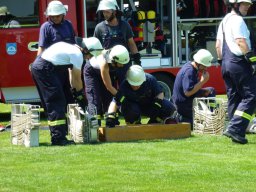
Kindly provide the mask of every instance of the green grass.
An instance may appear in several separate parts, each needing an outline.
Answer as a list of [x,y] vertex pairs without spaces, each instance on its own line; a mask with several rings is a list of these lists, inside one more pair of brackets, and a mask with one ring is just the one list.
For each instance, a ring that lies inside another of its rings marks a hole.
[[255,163],[256,155],[255,151],[256,145],[256,135],[249,135],[248,138],[250,142],[248,145],[242,145],[234,144],[227,138],[222,136],[193,135],[190,138],[177,140],[163,140],[115,143],[102,143],[91,145],[87,144],[62,147],[55,147],[49,146],[50,137],[47,129],[40,131],[40,147],[28,148],[21,146],[15,146],[10,144],[10,132],[4,132],[0,133],[0,191],[9,192],[15,191],[24,192],[45,191],[49,192],[88,191],[121,192],[133,192],[137,191],[148,192],[169,192],[173,191],[178,192],[204,192],[208,191],[215,192],[251,192],[255,191],[256,185],[255,181],[256,175],[256,168]]

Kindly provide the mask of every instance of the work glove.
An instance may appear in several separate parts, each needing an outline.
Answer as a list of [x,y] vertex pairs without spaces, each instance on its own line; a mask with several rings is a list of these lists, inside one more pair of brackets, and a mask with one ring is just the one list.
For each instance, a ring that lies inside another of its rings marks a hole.
[[256,63],[256,55],[251,51],[248,52],[244,55],[246,60],[253,65],[255,65]]
[[81,91],[76,91],[76,89],[74,88],[71,89],[72,93],[72,94],[74,98],[76,103],[78,103],[79,107],[80,106],[84,111],[87,105],[87,101],[84,94],[83,89],[79,90]]
[[133,60],[135,65],[137,65],[141,66],[141,60],[140,62],[141,57],[140,53],[136,53],[132,55],[132,60]]
[[219,65],[220,64],[221,67],[222,63],[222,59],[218,59],[217,61]]
[[115,96],[115,100],[117,105],[119,106],[123,103],[124,103],[126,98],[125,98],[124,94],[120,91],[119,90]]
[[158,118],[156,117],[159,117],[162,106],[162,104],[163,100],[161,99],[156,98],[156,100],[155,98],[150,112],[150,119],[154,120]]
[[244,55],[246,60],[248,60],[246,61],[252,65],[253,72],[253,76],[254,75],[256,74],[256,55],[251,51],[248,52]]
[[114,112],[110,113],[107,113],[105,116],[105,121],[106,121],[105,123],[107,128],[110,128],[115,127],[115,126],[120,124],[119,120],[118,119],[118,114]]

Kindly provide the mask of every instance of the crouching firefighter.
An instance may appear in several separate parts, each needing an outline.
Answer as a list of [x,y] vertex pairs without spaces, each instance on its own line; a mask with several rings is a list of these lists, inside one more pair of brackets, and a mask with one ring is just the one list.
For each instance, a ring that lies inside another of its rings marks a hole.
[[150,118],[147,124],[156,123],[162,123],[167,118],[173,115],[177,111],[174,105],[170,100],[164,99],[164,95],[161,87],[153,76],[149,74],[144,72],[142,66],[134,65],[129,68],[126,75],[126,79],[121,83],[120,88],[117,93],[110,105],[108,113],[106,116],[106,127],[114,127],[118,123],[117,118],[115,115],[118,106],[120,106],[120,110],[123,115],[125,120],[127,124],[141,124],[141,117],[142,115]]
[[83,109],[85,104],[84,103],[85,99],[82,93],[82,89],[81,68],[83,63],[86,58],[87,50],[86,46],[90,38],[85,38],[80,42],[74,45],[63,42],[59,42],[52,45],[48,48],[40,55],[36,58],[31,67],[31,71],[33,79],[35,83],[44,109],[47,116],[48,122],[49,127],[51,135],[51,141],[52,145],[66,145],[74,143],[66,138],[67,132],[67,126],[65,114],[66,112],[67,104],[63,88],[64,86],[57,76],[58,70],[63,70],[63,68],[71,68],[70,75],[70,82],[75,94],[77,102],[78,100],[80,105]]

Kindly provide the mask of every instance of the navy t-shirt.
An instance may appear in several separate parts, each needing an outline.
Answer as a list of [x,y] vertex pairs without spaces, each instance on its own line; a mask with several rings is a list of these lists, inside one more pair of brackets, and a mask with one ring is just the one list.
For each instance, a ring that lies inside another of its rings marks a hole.
[[63,20],[61,24],[54,24],[53,22],[49,21],[45,22],[41,27],[40,29],[39,40],[39,47],[47,48],[51,45],[57,42],[63,41],[71,44],[75,44],[75,33],[73,28],[71,22],[67,20]]
[[192,66],[191,62],[188,62],[181,68],[176,77],[174,85],[172,98],[174,102],[178,109],[178,112],[187,110],[192,112],[192,106],[195,95],[188,97],[185,94],[185,92],[191,91],[198,82],[198,71]]

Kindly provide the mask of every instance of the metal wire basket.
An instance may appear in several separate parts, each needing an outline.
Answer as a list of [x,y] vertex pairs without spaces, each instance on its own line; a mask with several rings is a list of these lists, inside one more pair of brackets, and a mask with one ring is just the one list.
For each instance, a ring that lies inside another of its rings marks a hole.
[[203,134],[207,134],[218,135],[222,134],[225,128],[227,120],[227,99],[211,97],[207,98],[195,98],[193,101],[193,132]]
[[87,111],[85,112],[77,105],[79,104],[69,104],[68,107],[68,122],[69,134],[72,140],[76,143],[93,143],[98,141],[98,129],[99,127],[98,122],[94,115],[90,115]]
[[11,143],[15,145],[24,145],[27,147],[39,146],[39,136],[40,116],[40,106],[36,105],[24,104],[12,104],[11,117]]

